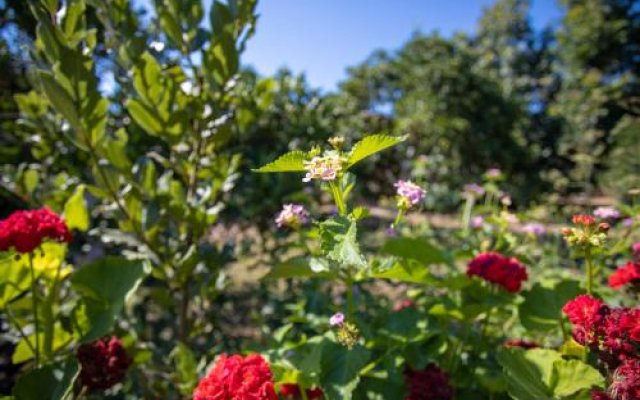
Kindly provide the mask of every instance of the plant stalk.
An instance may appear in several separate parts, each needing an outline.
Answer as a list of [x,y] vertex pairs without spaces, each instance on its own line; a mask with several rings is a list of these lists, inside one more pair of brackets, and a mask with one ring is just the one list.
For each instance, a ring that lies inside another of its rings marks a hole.
[[32,310],[34,321],[34,332],[35,342],[34,350],[35,363],[37,369],[40,364],[39,339],[38,337],[39,333],[38,302],[37,297],[37,281],[34,267],[33,262],[33,253],[29,253],[28,257],[32,281],[31,282],[32,306]]

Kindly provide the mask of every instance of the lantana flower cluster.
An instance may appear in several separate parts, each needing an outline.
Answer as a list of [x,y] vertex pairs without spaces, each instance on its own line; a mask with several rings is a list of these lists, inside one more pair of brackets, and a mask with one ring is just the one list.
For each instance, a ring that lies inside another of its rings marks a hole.
[[302,182],[309,182],[313,180],[332,181],[338,178],[342,173],[346,159],[337,152],[335,151],[330,151],[321,156],[316,156],[309,160],[304,162],[304,167],[307,172]]
[[296,230],[308,223],[309,219],[309,214],[306,210],[303,205],[297,204],[285,204],[280,212],[277,216],[275,220],[276,224],[279,228],[288,228]]
[[410,181],[398,180],[394,185],[397,191],[397,204],[398,208],[402,209],[407,210],[412,207],[417,205],[423,200],[426,195],[426,190],[422,188],[414,183]]
[[336,328],[336,340],[341,344],[351,350],[357,343],[360,337],[360,333],[357,327],[353,323],[346,321],[346,318],[343,313],[336,313],[330,317],[329,324],[334,328]]
[[32,210],[23,210],[14,212],[7,218],[0,222],[0,251],[6,251],[13,249],[20,253],[31,253],[45,241],[70,242],[72,237],[70,232],[63,219],[58,215],[47,208]]
[[468,265],[467,276],[477,276],[485,280],[498,285],[502,287],[509,292],[514,293],[520,291],[523,282],[529,278],[525,267],[515,257],[507,257],[499,253],[483,253],[476,256]]
[[79,375],[80,384],[90,391],[103,390],[109,389],[123,380],[132,361],[118,337],[113,336],[106,338],[100,339],[90,343],[81,345],[77,351],[77,357],[81,367]]
[[573,327],[573,337],[579,343],[588,347],[598,355],[601,360],[613,374],[613,379],[608,391],[612,398],[625,400],[640,399],[640,309],[620,307],[612,308],[599,299],[586,295],[581,295],[568,302],[562,310],[571,322]]

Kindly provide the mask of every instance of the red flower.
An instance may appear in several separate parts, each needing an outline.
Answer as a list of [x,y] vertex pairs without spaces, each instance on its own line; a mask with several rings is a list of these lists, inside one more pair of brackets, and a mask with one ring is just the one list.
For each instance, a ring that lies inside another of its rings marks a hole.
[[394,312],[398,312],[404,309],[409,308],[415,308],[416,304],[415,303],[412,299],[407,298],[400,301],[395,304],[394,303],[393,310]]
[[0,221],[0,251],[6,251],[13,248],[20,253],[29,253],[41,245],[43,241],[48,240],[63,242],[71,242],[71,235],[66,225],[61,217],[46,208],[41,209],[17,211],[4,220]]
[[518,348],[530,349],[539,347],[540,346],[536,343],[532,341],[528,341],[523,339],[507,339],[502,345],[508,348],[520,347]]
[[617,368],[614,374],[613,382],[610,389],[616,400],[636,400],[640,399],[640,359],[628,359],[621,366]]
[[269,365],[259,354],[253,354],[246,357],[235,355],[229,356],[222,354],[217,360],[213,368],[206,377],[200,381],[193,394],[193,400],[278,400],[274,388],[272,373]]
[[582,345],[598,345],[598,338],[602,335],[603,322],[609,311],[609,307],[600,300],[587,295],[581,295],[565,304],[562,310],[567,316],[573,325],[573,335],[575,340]]
[[608,281],[610,287],[617,289],[624,286],[628,284],[636,283],[640,283],[640,263],[633,262],[629,262],[623,266],[618,268],[614,273],[609,276]]
[[591,400],[613,400],[606,392],[599,389],[593,389],[591,392]]
[[[297,400],[302,399],[302,397],[299,385],[290,383],[286,383],[281,385],[280,390],[280,395],[286,399],[292,399]],[[321,388],[315,388],[313,389],[305,389],[306,397],[311,400],[314,399],[319,399],[323,398],[324,394]]]
[[408,390],[405,400],[452,400],[454,395],[454,390],[449,383],[449,376],[434,364],[430,363],[422,370],[416,371],[409,368],[405,371],[405,379]]
[[131,359],[127,354],[119,338],[112,336],[113,337],[100,339],[90,343],[81,345],[77,351],[77,357],[81,366],[79,378],[82,385],[87,387],[90,391],[97,390],[105,390],[110,388],[124,379],[127,370],[131,364]]
[[572,217],[572,221],[575,225],[588,226],[594,225],[596,223],[596,219],[595,217],[590,215],[579,214]]
[[630,357],[635,357],[637,353],[637,343],[633,343],[640,341],[640,309],[617,308],[611,310],[607,316],[604,323],[604,333],[603,346],[607,353],[605,357],[610,365],[616,365],[618,361],[622,361]]
[[632,252],[634,257],[636,260],[640,260],[640,242],[635,242],[637,243],[632,244],[631,249]]
[[496,283],[508,291],[512,293],[518,292],[521,288],[522,282],[527,280],[528,276],[525,267],[515,258],[508,258],[498,253],[484,253],[477,256],[469,263],[467,271],[467,276],[478,276],[490,282]]

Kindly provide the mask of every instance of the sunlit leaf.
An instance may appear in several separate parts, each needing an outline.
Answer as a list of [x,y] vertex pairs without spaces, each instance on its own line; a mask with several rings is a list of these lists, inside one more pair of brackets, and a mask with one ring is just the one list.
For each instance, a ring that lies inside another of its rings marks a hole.
[[406,136],[399,136],[401,137],[378,134],[365,137],[356,143],[353,147],[350,153],[347,164],[350,167],[362,160],[381,151],[394,146],[406,140]]
[[254,170],[252,171],[262,173],[285,172],[296,172],[305,171],[303,162],[307,157],[306,153],[299,151],[292,151],[281,156],[271,163]]

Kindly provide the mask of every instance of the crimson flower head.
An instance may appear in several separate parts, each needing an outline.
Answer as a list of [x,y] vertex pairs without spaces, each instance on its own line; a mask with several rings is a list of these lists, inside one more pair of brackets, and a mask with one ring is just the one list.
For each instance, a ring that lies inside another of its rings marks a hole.
[[[280,395],[285,399],[300,400],[303,398],[301,393],[300,386],[294,383],[285,383],[280,386]],[[322,399],[325,393],[319,388],[315,388],[313,389],[305,389],[306,398],[310,400],[317,399]]]
[[23,210],[14,212],[7,218],[0,221],[0,251],[6,251],[13,248],[20,253],[30,253],[42,244],[45,240],[49,240],[61,242],[71,242],[71,234],[62,218],[47,208],[42,208],[35,210]]
[[437,365],[430,363],[422,370],[414,370],[408,367],[404,373],[408,392],[404,400],[451,400],[454,396],[454,388],[450,385],[448,374],[440,369]]
[[637,348],[640,341],[640,309],[619,308],[615,308],[610,310],[604,322],[602,344],[605,352],[604,359],[611,365],[616,365],[618,362],[637,355]]
[[244,357],[240,355],[231,355],[221,354],[209,374],[199,382],[193,394],[193,400],[278,400],[274,389],[273,378],[269,364],[259,354],[254,354]]
[[609,276],[608,281],[609,286],[615,289],[618,289],[626,285],[631,284],[640,283],[640,262],[629,262],[623,266],[619,267],[614,273]]
[[467,276],[477,276],[485,280],[499,285],[509,292],[514,293],[518,292],[521,288],[522,283],[528,279],[526,268],[514,257],[509,258],[499,253],[483,253],[476,256],[468,265]]
[[566,303],[562,310],[565,315],[566,315],[573,325],[573,335],[575,340],[582,345],[590,344],[597,345],[599,336],[601,336],[604,327],[603,323],[609,311],[609,307],[600,300],[588,295],[580,295]]
[[577,214],[572,217],[572,220],[573,224],[583,226],[590,226],[595,224],[597,219],[593,216],[584,214]]
[[599,389],[593,389],[591,392],[591,400],[613,400],[606,392]]
[[613,397],[618,400],[635,400],[640,399],[640,359],[634,358],[625,361],[615,370],[614,377],[610,390],[614,396]]
[[91,391],[108,389],[112,387],[123,380],[132,361],[128,355],[119,338],[112,336],[113,337],[100,339],[90,343],[81,345],[77,351],[77,357],[81,366],[79,378],[82,385],[86,387]]

